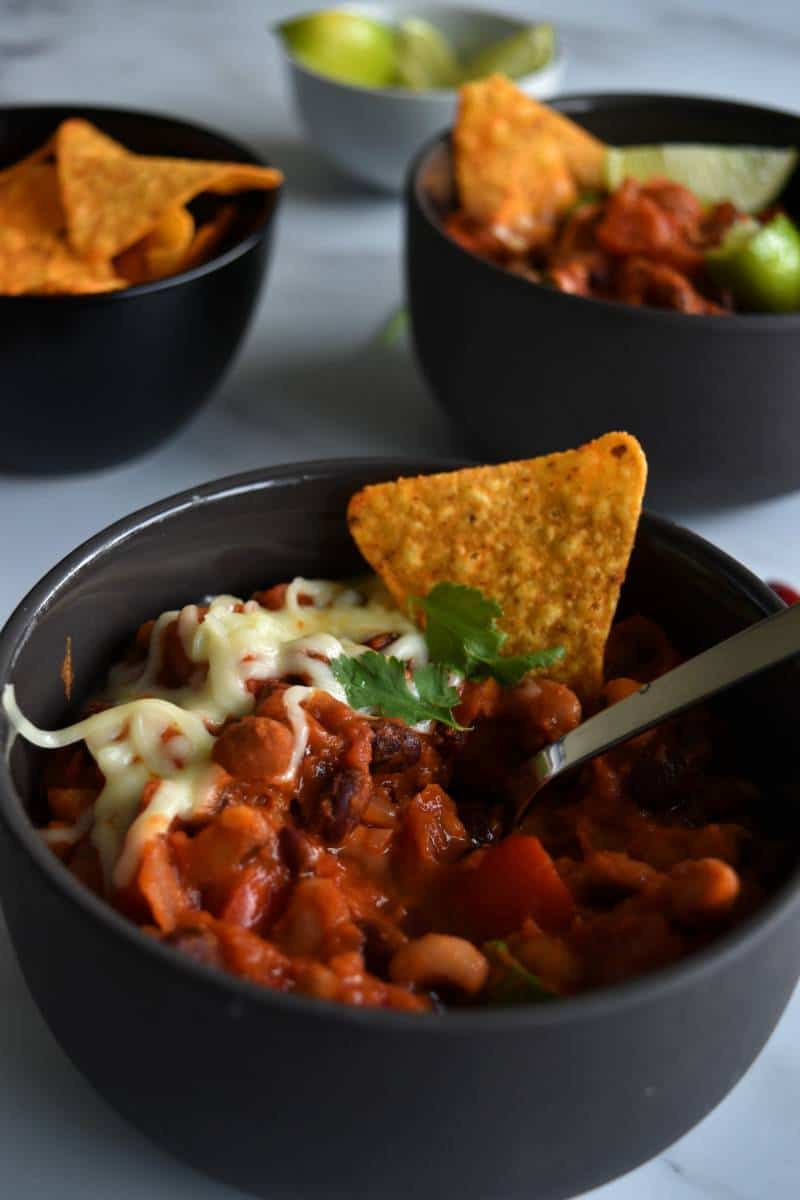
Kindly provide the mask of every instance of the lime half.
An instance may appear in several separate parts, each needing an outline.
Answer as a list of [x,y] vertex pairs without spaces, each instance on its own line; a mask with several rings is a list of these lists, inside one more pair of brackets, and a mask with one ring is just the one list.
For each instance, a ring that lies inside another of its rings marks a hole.
[[752,147],[679,144],[667,144],[658,146],[608,147],[604,170],[607,186],[612,190],[629,177],[645,182],[652,177],[665,177],[690,189],[705,203],[729,201],[743,212],[757,212],[771,204],[781,193],[798,160],[797,150]]
[[780,213],[764,226],[750,219],[737,223],[731,229],[720,247],[707,253],[705,257],[707,272],[717,284],[730,290],[738,306],[753,311],[778,313],[795,311],[800,308],[800,233],[788,217]]
[[495,73],[503,74],[514,80],[540,70],[554,58],[556,45],[555,30],[550,23],[541,23],[528,28],[481,50],[465,62],[462,77],[464,81],[476,80]]
[[460,68],[452,47],[442,32],[425,20],[417,18],[409,18],[401,23],[397,34],[396,51],[397,80],[401,85],[413,90],[444,89],[456,87],[460,80]]
[[347,11],[334,9],[319,12],[282,23],[279,32],[288,49],[297,60],[314,71],[338,80],[355,85],[381,87],[391,85],[396,79],[395,32],[391,27],[369,18]]

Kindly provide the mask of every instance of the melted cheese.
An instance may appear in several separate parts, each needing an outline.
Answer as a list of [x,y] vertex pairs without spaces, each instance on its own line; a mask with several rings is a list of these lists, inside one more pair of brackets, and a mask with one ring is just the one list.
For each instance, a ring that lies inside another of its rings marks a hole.
[[[300,675],[308,682],[287,688],[283,701],[294,740],[287,781],[295,777],[307,747],[308,731],[303,703],[316,688],[346,703],[346,697],[329,664],[342,654],[361,654],[368,640],[384,632],[399,635],[385,652],[419,666],[427,661],[424,638],[410,620],[394,608],[376,580],[367,583],[364,594],[335,582],[297,578],[288,586],[283,608],[274,611],[224,594],[210,600],[205,614],[196,604],[162,614],[155,623],[145,663],[113,668],[104,698],[110,707],[60,731],[44,731],[29,722],[20,711],[11,684],[3,690],[3,707],[14,730],[35,745],[51,749],[84,740],[106,781],[90,815],[81,817],[81,828],[49,830],[48,841],[76,841],[90,829],[108,885],[121,888],[132,882],[145,843],[167,831],[175,820],[195,817],[214,802],[222,772],[211,760],[215,732],[227,718],[245,716],[256,705],[252,683]],[[160,686],[164,632],[174,621],[187,659],[196,666],[187,685],[177,688]]]

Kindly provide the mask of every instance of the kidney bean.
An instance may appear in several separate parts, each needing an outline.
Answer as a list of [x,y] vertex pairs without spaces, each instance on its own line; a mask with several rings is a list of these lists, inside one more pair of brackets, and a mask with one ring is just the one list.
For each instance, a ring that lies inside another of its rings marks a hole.
[[417,763],[422,752],[422,739],[416,731],[401,723],[388,720],[382,720],[375,723],[372,730],[372,765],[384,771],[398,772]]

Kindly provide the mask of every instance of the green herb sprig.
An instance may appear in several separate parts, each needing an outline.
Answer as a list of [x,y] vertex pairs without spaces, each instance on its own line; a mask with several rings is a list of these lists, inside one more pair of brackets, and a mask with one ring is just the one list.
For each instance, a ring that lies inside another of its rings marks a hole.
[[425,613],[425,639],[431,664],[416,669],[409,682],[404,664],[399,659],[369,650],[355,657],[341,656],[331,661],[331,670],[344,689],[349,704],[356,709],[371,709],[383,716],[399,718],[411,724],[429,720],[438,721],[455,729],[464,728],[454,719],[453,712],[461,697],[450,681],[450,673],[455,672],[466,679],[496,678],[503,686],[513,686],[531,670],[549,667],[564,656],[564,648],[558,647],[518,656],[501,656],[500,651],[508,636],[497,627],[497,618],[502,615],[501,607],[475,588],[444,582],[436,585],[424,599],[412,597],[411,606]]
[[399,718],[412,725],[427,720],[438,721],[454,729],[464,728],[453,718],[453,710],[459,703],[459,692],[449,683],[449,670],[441,664],[431,664],[417,668],[412,674],[413,691],[409,685],[404,664],[396,658],[387,656],[375,651],[369,650],[355,657],[341,656],[331,660],[331,670],[346,692],[348,703],[355,709],[373,709],[382,716]]
[[530,971],[513,955],[505,941],[494,940],[484,944],[483,949],[489,959],[492,966],[488,988],[488,997],[491,1003],[508,1005],[517,1003],[548,1002],[557,998],[555,993],[544,987],[538,977]]
[[426,617],[425,638],[431,660],[447,665],[469,679],[493,677],[505,686],[512,686],[521,680],[530,670],[547,668],[564,657],[563,646],[517,656],[501,656],[500,651],[508,636],[497,627],[497,619],[503,614],[500,605],[474,588],[449,582],[436,584],[424,599],[411,597],[412,607],[423,611]]

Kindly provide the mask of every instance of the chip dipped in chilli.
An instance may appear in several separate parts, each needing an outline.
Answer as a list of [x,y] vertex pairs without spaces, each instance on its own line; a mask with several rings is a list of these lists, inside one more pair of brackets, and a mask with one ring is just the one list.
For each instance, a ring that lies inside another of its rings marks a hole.
[[602,687],[604,650],[636,534],[647,473],[646,460],[637,440],[626,433],[610,433],[578,449],[534,459],[399,480],[365,487],[352,498],[348,511],[349,530],[364,557],[382,579],[401,608],[406,609],[411,596],[426,596],[437,583],[448,581],[476,588],[502,605],[500,626],[508,636],[502,653],[521,654],[554,645],[564,646],[564,659],[548,669],[548,675],[569,684],[585,699],[594,698]]

